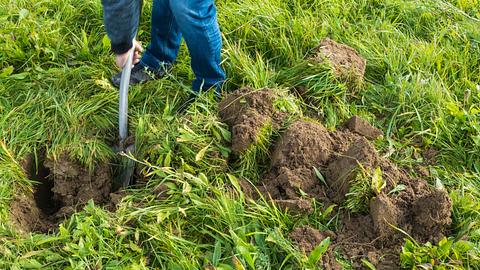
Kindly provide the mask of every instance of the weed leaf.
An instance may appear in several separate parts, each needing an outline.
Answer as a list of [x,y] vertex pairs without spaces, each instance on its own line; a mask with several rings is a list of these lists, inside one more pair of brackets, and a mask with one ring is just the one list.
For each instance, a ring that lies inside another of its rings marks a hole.
[[197,153],[195,157],[195,161],[199,161],[202,160],[205,155],[205,154],[207,150],[210,146],[212,144],[209,144],[203,148]]
[[315,167],[314,166],[314,170],[317,177],[326,187],[327,185],[326,181],[325,179],[319,170]]
[[376,268],[372,263],[365,259],[362,259],[361,261],[364,266],[371,270],[376,270]]
[[396,185],[393,189],[388,192],[388,195],[396,193],[400,193],[400,192],[405,190],[407,188],[406,185],[402,184],[398,184],[400,185]]
[[310,254],[308,258],[308,264],[312,266],[316,265],[316,264],[321,257],[327,250],[331,242],[330,237],[328,237],[322,241]]
[[213,255],[212,262],[214,266],[217,266],[219,263],[221,256],[221,241],[217,239],[216,243],[215,244]]
[[382,172],[380,167],[377,167],[374,172],[372,176],[372,187],[374,191],[377,195],[381,193],[381,191],[385,188],[386,184],[382,176]]

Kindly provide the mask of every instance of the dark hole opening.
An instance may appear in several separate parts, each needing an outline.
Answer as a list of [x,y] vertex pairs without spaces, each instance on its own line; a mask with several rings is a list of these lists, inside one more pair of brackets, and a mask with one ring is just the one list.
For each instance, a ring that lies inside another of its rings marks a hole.
[[44,160],[39,158],[38,162],[33,161],[29,163],[28,170],[29,178],[39,183],[34,186],[34,196],[35,202],[37,206],[42,212],[44,214],[48,216],[52,215],[57,212],[62,206],[61,202],[55,199],[54,193],[51,189],[54,187],[54,183],[53,179],[50,175],[50,170],[43,165]]

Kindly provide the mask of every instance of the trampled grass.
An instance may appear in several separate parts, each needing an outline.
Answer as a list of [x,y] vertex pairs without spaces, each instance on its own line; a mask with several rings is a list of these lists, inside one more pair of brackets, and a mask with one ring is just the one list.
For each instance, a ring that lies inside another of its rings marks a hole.
[[[116,143],[117,91],[110,84],[108,79],[115,70],[102,23],[101,3],[95,0],[0,0],[0,194],[0,269],[311,269],[315,267],[287,238],[293,227],[307,223],[319,229],[335,229],[338,225],[338,216],[318,206],[312,215],[295,217],[278,209],[265,198],[255,202],[243,196],[237,180],[242,174],[230,167],[229,130],[217,117],[217,102],[206,93],[180,116],[175,110],[187,96],[192,78],[187,50],[184,45],[174,69],[167,78],[130,89],[131,132],[136,135],[139,165],[147,182],[144,186],[130,190],[114,213],[92,203],[68,219],[54,232],[47,234],[17,232],[9,220],[9,204],[16,193],[31,192],[34,183],[22,172],[21,161],[29,154],[44,151],[48,157],[55,158],[66,152],[74,159],[93,170],[97,164],[108,162],[115,155],[111,147]],[[441,182],[448,190],[453,201],[453,222],[450,239],[438,247],[409,242],[402,254],[402,266],[409,269],[440,261],[445,269],[479,269],[480,258],[480,2],[476,0],[449,1],[371,0],[350,1],[338,0],[290,0],[247,1],[217,0],[220,23],[224,37],[224,66],[228,73],[227,92],[243,86],[255,88],[269,87],[280,93],[295,86],[307,88],[309,100],[299,100],[292,95],[277,106],[295,110],[302,108],[318,118],[329,128],[333,128],[353,115],[362,115],[384,131],[386,137],[378,142],[376,147],[400,165],[412,167],[424,161],[420,153],[430,148],[437,149],[436,162],[430,169],[429,183]],[[357,49],[367,61],[366,83],[354,91],[345,82],[335,79],[325,67],[309,63],[306,59],[323,37],[329,37]],[[149,38],[150,1],[146,1],[138,40],[147,43]],[[247,168],[255,167],[257,157],[253,155],[249,160],[242,160]],[[155,192],[162,184],[168,187],[160,200]],[[350,264],[338,254],[347,269]]]

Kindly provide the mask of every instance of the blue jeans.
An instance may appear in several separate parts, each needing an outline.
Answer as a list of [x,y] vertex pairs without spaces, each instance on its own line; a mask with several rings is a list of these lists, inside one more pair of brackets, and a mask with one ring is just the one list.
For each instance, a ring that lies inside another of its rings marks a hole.
[[226,77],[224,70],[220,67],[221,59],[221,49],[222,45],[221,34],[219,28],[214,0],[153,0],[152,17],[151,41],[144,53],[141,60],[142,64],[153,70],[157,70],[165,67],[165,65],[173,64],[178,54],[182,36],[184,37],[191,56],[191,67],[196,77],[193,83],[193,91],[197,92],[215,87],[219,90]]

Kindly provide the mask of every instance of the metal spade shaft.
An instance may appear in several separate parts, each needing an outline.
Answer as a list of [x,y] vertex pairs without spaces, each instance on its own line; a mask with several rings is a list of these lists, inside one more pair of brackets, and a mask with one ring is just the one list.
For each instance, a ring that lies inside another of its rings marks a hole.
[[[129,51],[127,61],[123,67],[120,85],[119,100],[119,148],[120,152],[124,152],[125,154],[129,155],[135,151],[135,145],[126,146],[128,135],[128,92],[134,52],[134,49]],[[122,188],[126,187],[131,184],[135,163],[133,160],[125,156],[120,156],[120,164],[117,179],[115,184],[116,188]]]

